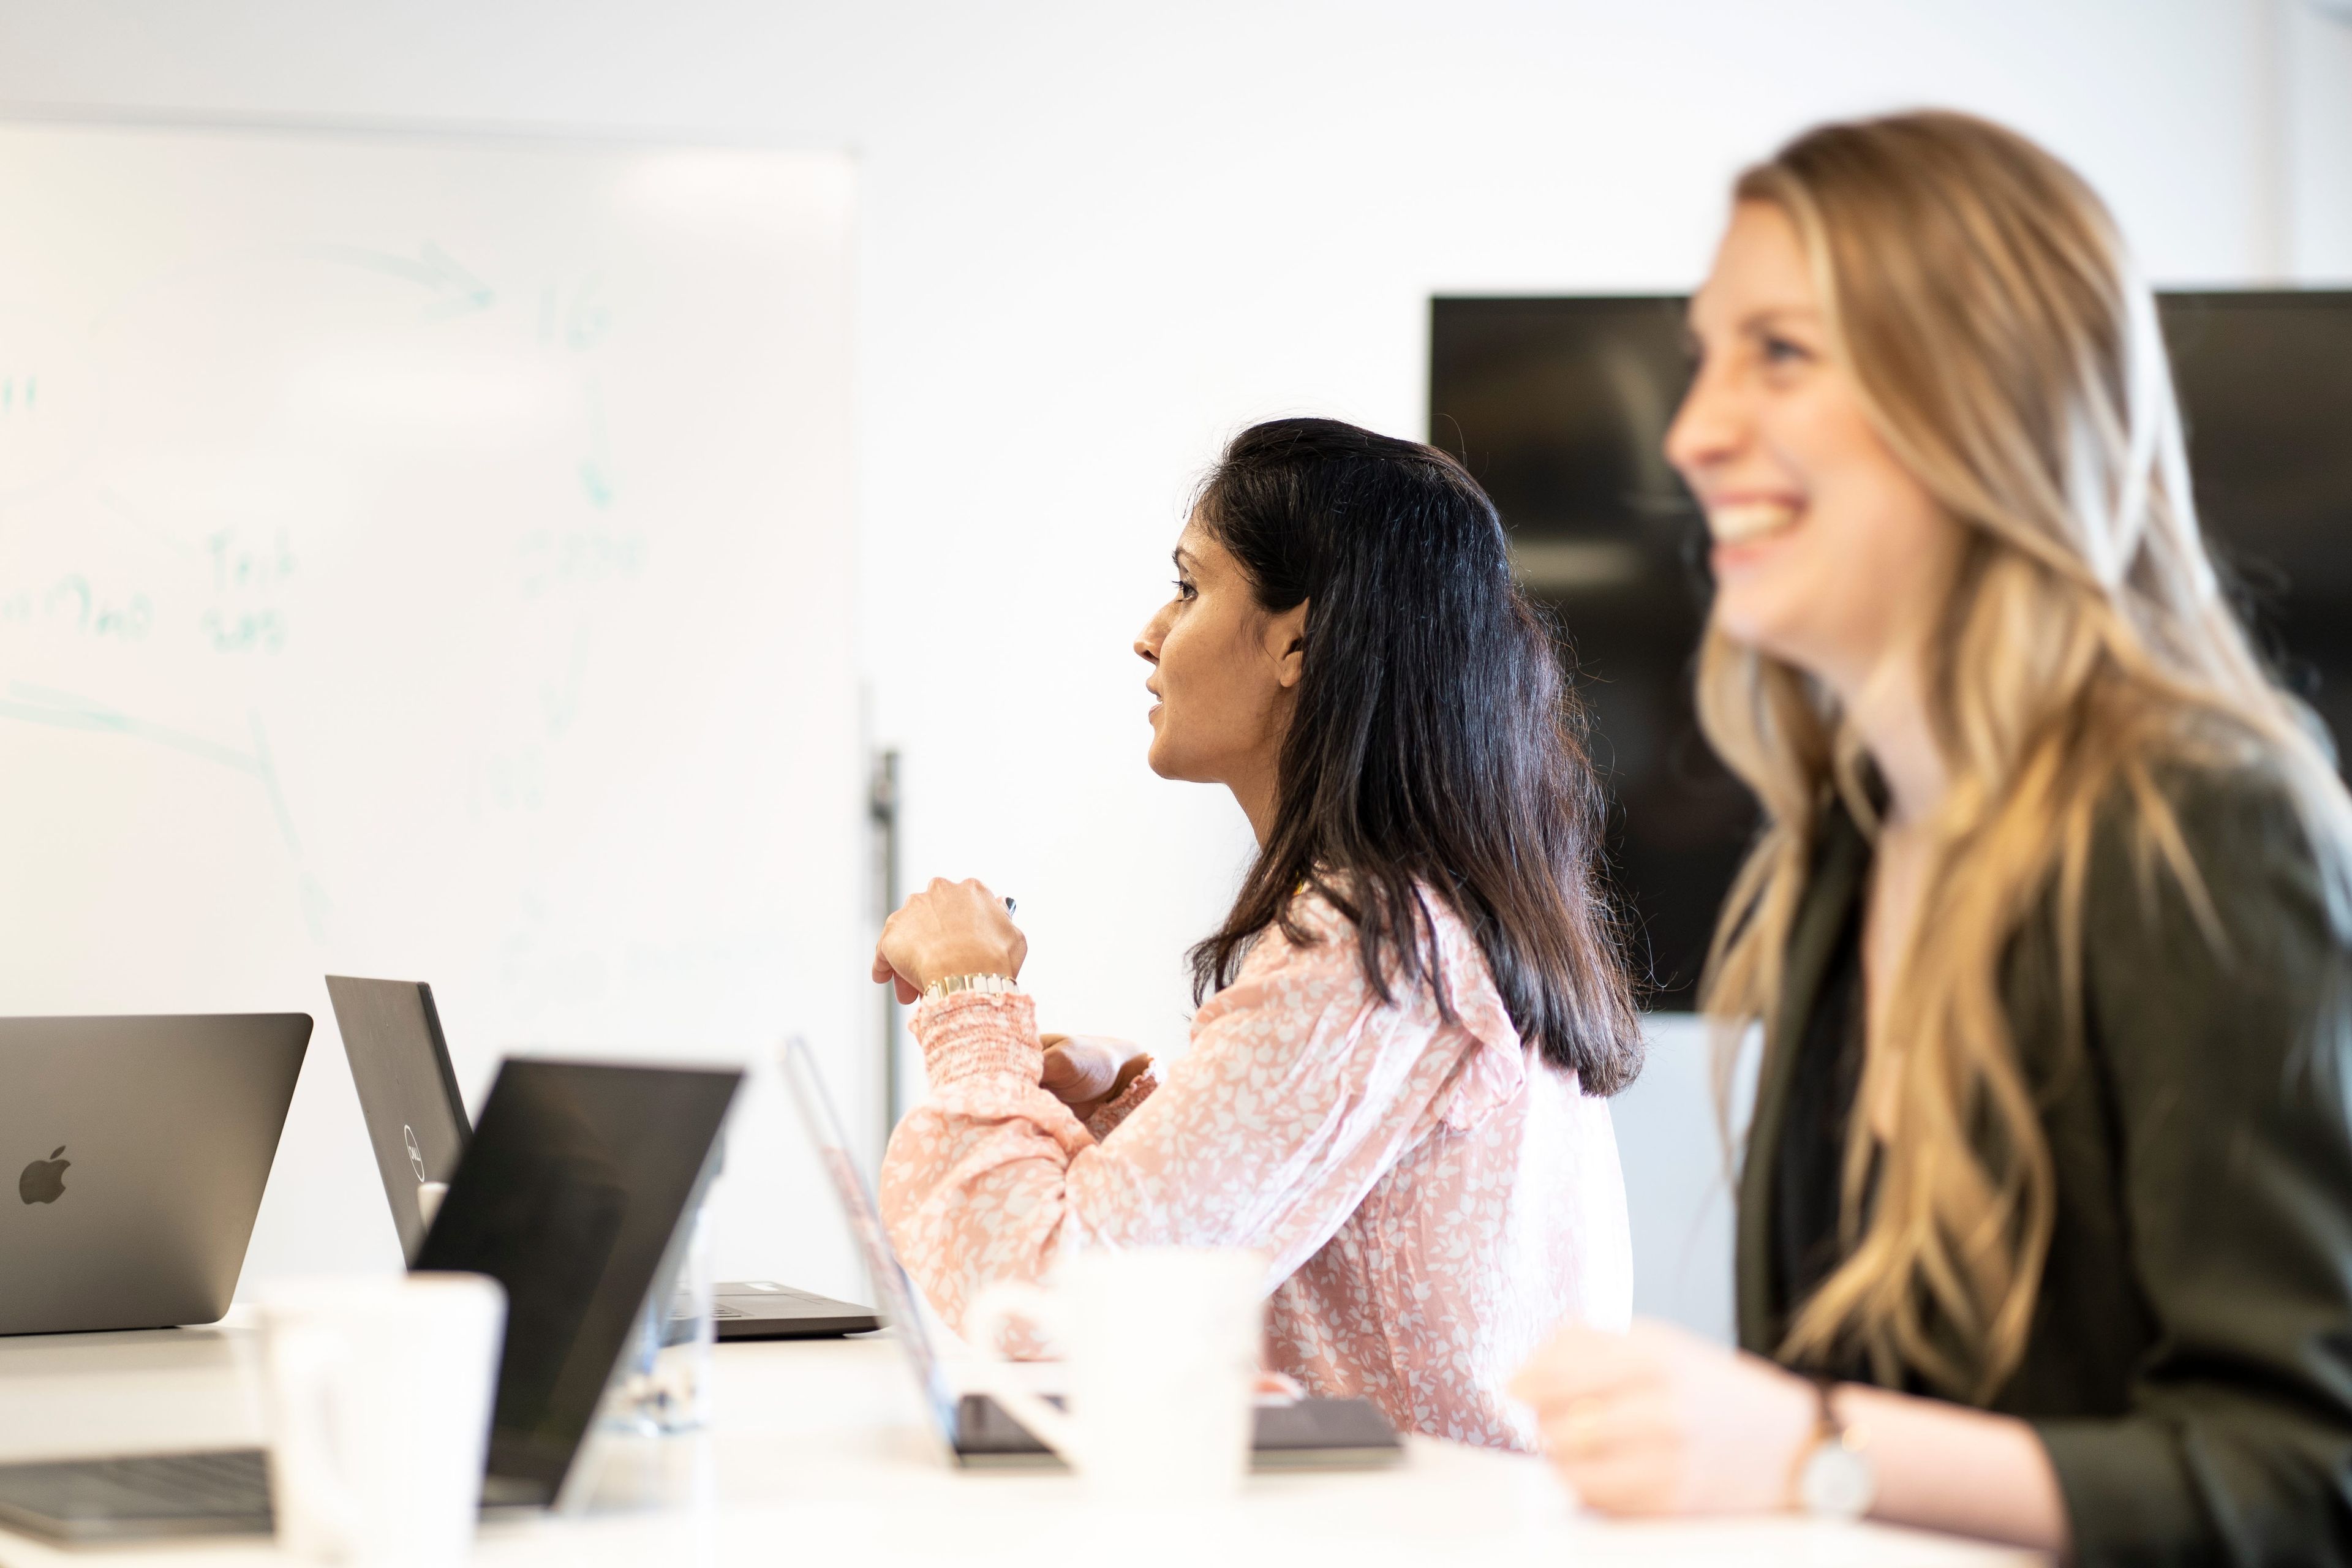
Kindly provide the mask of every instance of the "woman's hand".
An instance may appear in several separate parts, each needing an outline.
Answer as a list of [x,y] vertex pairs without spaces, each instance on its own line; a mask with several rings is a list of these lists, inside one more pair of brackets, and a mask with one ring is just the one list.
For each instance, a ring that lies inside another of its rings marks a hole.
[[894,983],[900,1003],[914,1003],[934,980],[952,975],[991,973],[1016,980],[1026,955],[1026,939],[1013,923],[1001,899],[975,879],[953,883],[935,878],[924,889],[909,897],[883,926],[871,973],[876,983]]
[[1604,1512],[1628,1514],[1773,1511],[1794,1506],[1796,1472],[1816,1433],[1819,1404],[1812,1384],[1759,1357],[1739,1352],[1662,1323],[1642,1321],[1625,1334],[1571,1326],[1562,1331],[1514,1376],[1510,1392],[1534,1408],[1546,1451],[1584,1503]]
[[1124,1092],[1137,1077],[1151,1066],[1151,1057],[1133,1050],[1128,1042],[1099,1037],[1045,1034],[1040,1037],[1045,1049],[1041,1084],[1083,1121],[1089,1120],[1103,1105]]

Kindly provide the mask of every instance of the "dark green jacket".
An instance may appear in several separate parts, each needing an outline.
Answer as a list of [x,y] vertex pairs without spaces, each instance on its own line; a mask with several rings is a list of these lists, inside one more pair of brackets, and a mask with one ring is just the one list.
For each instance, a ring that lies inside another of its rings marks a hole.
[[[1990,1406],[2030,1420],[2045,1444],[2065,1498],[2079,1560],[2086,1563],[2352,1563],[2352,1027],[2347,955],[2327,922],[2317,870],[2289,804],[2252,777],[2201,774],[2174,789],[2176,811],[2228,942],[2217,952],[2168,872],[2143,873],[2124,830],[2111,820],[2093,849],[2084,913],[2085,1052],[2066,1059],[2052,911],[2046,906],[2016,942],[2003,982],[2019,1050],[2044,1096],[2044,1125],[2055,1163],[2059,1212],[2024,1363]],[[1737,1267],[1739,1336],[1745,1349],[1770,1355],[1792,1304],[1775,1298],[1770,1200],[1794,1056],[1839,938],[1868,880],[1869,846],[1842,808],[1822,821],[1815,864],[1790,932],[1780,1015],[1771,1021],[1740,1188]]]

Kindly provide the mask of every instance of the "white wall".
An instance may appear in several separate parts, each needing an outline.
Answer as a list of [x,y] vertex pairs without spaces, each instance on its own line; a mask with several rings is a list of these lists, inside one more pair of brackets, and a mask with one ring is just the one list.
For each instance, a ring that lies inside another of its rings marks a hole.
[[[1809,121],[1934,101],[2000,116],[2049,141],[2107,193],[2159,281],[2231,282],[2279,273],[2352,279],[2346,28],[2284,0],[1655,0],[1094,3],[721,0],[86,1],[0,8],[0,103],[582,128],[855,148],[866,172],[859,334],[862,629],[876,735],[905,751],[911,871],[981,875],[1020,896],[1046,1021],[1180,1043],[1188,1005],[1178,958],[1221,909],[1247,844],[1238,814],[1209,791],[1161,784],[1142,769],[1142,670],[1125,649],[1157,595],[1186,487],[1232,429],[1273,412],[1325,411],[1408,434],[1423,425],[1426,300],[1434,291],[1682,289],[1701,270],[1732,171]],[[1651,1079],[1620,1103],[1647,1306],[1721,1325],[1724,1228],[1697,1211],[1717,1167],[1690,1032],[1663,1031]]]
[[2278,12],[2279,79],[2271,99],[2277,119],[2276,141],[2282,169],[2283,274],[2292,279],[2352,281],[2352,3],[2326,0],[2326,5],[2283,5]]

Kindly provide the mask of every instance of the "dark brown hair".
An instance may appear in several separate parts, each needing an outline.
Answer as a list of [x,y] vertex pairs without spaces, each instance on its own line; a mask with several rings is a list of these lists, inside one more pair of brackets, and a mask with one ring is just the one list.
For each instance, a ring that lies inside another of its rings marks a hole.
[[1233,439],[1197,497],[1194,517],[1239,563],[1268,614],[1307,604],[1302,678],[1279,758],[1275,822],[1223,926],[1192,951],[1196,1000],[1232,982],[1247,950],[1269,926],[1305,942],[1291,905],[1302,888],[1318,893],[1357,927],[1367,981],[1384,1002],[1395,983],[1433,985],[1442,1013],[1452,1017],[1426,896],[1445,901],[1472,931],[1519,1035],[1591,1092],[1612,1095],[1632,1083],[1643,1064],[1642,1035],[1598,861],[1601,795],[1582,745],[1583,710],[1565,679],[1552,626],[1511,581],[1503,527],[1490,500],[1459,464],[1437,450],[1327,419],[1286,419],[1255,426]]

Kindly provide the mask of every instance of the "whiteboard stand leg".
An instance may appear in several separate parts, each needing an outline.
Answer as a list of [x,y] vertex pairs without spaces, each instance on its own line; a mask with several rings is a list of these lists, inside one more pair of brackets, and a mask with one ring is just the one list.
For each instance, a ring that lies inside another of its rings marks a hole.
[[[875,921],[877,931],[898,905],[900,882],[899,805],[899,752],[891,747],[876,752],[869,784],[869,815],[874,858],[872,880],[878,900]],[[879,1151],[885,1147],[901,1112],[903,1092],[900,1064],[901,1010],[896,999],[895,987],[884,987],[880,1013],[883,1072]]]

